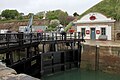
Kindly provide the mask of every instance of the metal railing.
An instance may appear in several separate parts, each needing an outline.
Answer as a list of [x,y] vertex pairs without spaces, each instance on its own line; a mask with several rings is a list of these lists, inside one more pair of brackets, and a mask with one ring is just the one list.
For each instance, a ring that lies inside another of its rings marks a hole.
[[66,33],[62,34],[64,33],[50,32],[46,32],[42,33],[10,33],[0,34],[0,46],[5,45],[9,45],[7,46],[12,45],[17,45],[15,44],[22,45],[28,43],[36,42],[45,41],[62,41],[71,40],[75,40],[82,39],[83,41],[83,38],[80,32],[72,33]]

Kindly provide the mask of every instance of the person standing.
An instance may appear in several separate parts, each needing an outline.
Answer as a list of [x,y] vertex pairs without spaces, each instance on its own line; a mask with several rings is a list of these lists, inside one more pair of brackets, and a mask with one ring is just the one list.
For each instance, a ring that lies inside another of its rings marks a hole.
[[61,28],[60,31],[61,36],[62,34],[62,41],[64,36],[64,40],[66,40],[66,31],[65,33],[64,28]]

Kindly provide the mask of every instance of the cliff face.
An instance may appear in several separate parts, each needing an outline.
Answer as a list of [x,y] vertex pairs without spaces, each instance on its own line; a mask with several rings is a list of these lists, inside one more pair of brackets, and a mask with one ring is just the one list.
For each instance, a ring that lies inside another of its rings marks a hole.
[[[14,31],[18,31],[20,25],[21,26],[27,26],[28,25],[28,21],[22,21],[24,22],[20,21],[22,22],[13,21],[15,22],[4,23],[0,23],[0,29],[8,29]],[[37,26],[48,25],[49,21],[47,20],[34,20],[33,22],[33,26]]]

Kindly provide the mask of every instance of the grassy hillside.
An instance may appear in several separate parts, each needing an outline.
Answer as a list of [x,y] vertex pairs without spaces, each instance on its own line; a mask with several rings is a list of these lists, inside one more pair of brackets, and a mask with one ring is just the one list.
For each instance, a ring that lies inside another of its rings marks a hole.
[[98,12],[104,14],[105,16],[113,18],[118,21],[119,19],[120,21],[120,0],[104,0],[102,1],[96,5],[91,8],[81,15],[80,14],[80,18],[84,15],[89,13],[92,12]]

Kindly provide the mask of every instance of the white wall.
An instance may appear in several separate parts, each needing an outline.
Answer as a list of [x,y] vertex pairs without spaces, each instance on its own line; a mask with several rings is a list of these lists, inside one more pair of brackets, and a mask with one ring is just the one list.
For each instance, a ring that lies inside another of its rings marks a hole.
[[1,31],[0,29],[0,33],[7,33],[8,30],[6,29],[2,29]]
[[[96,32],[96,30],[100,30],[100,34],[96,34],[96,38],[97,40],[101,34],[101,30],[102,26],[104,28],[106,28],[106,33],[108,40],[111,40],[111,26],[105,25],[96,25],[94,26],[77,26],[77,32],[81,32],[81,28],[85,28],[85,33],[87,29],[88,30],[89,30],[91,32],[90,30],[92,29],[90,28],[95,28],[95,34]],[[90,39],[90,35],[91,33],[89,34],[86,34],[84,38],[85,39]]]
[[[96,39],[98,39],[101,34],[101,26],[100,25],[96,25],[96,30],[100,30],[100,34],[96,34]],[[95,32],[96,32],[96,31],[95,30]]]
[[[105,21],[110,22],[114,22],[115,20],[110,19],[112,18],[107,18],[107,17],[100,13],[94,12],[87,14],[80,19],[76,21],[79,23],[87,22],[85,23],[90,22],[107,22]],[[90,20],[90,17],[93,16],[97,18],[94,20]]]
[[106,35],[108,36],[108,40],[112,40],[111,30],[111,26],[107,26],[109,27],[106,27]]
[[19,32],[25,32],[25,28],[28,26],[19,26]]

